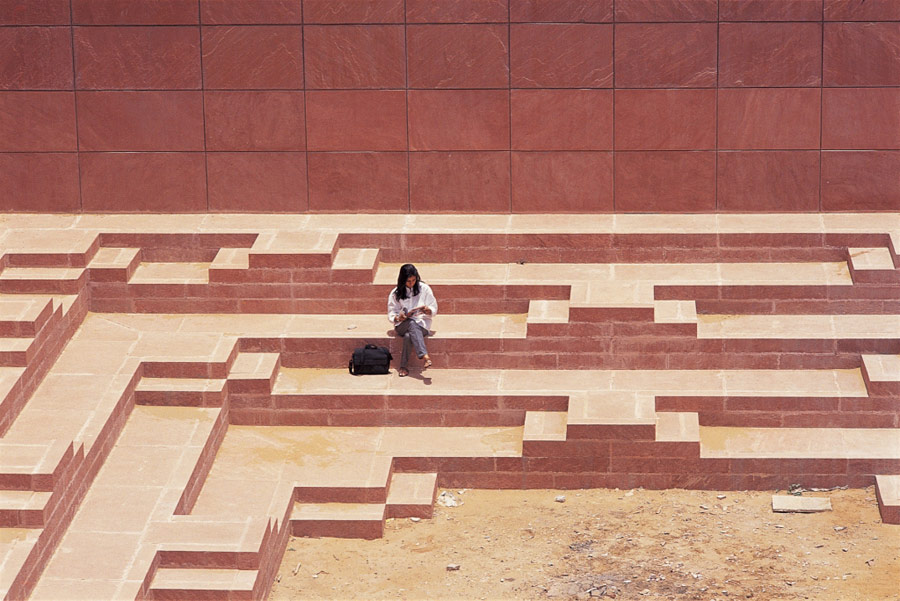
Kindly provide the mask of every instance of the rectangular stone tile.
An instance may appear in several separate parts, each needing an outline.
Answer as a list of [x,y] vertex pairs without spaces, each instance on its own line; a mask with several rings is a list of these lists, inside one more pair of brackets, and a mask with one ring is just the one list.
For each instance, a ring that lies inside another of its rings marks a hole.
[[301,27],[290,25],[258,26],[245,25],[233,27],[221,26],[207,26],[202,29],[203,43],[203,86],[208,89],[300,89],[304,86],[303,69],[303,32]]
[[201,86],[200,59],[200,36],[197,27],[75,27],[74,40],[77,88],[84,89],[197,89]]

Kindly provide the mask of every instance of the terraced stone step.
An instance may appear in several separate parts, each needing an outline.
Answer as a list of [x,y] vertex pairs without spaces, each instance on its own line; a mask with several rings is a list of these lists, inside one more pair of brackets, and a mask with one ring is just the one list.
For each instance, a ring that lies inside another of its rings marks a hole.
[[0,296],[0,336],[9,337],[34,337],[42,328],[52,316],[54,309],[54,303],[52,299],[47,297],[21,297],[17,296]]
[[231,599],[243,601],[257,598],[257,582],[259,574],[257,570],[211,569],[158,568],[149,587],[149,593],[152,599],[163,601],[182,601],[186,599]]
[[881,518],[884,523],[893,524],[900,524],[900,475],[878,475],[876,478],[876,492]]
[[52,494],[51,492],[37,492],[25,490],[0,490],[0,528],[38,528],[43,526],[43,512],[49,501]]
[[4,293],[45,294],[57,294],[74,295],[79,293],[85,286],[87,282],[87,271],[83,268],[52,268],[30,267],[15,267],[4,269],[0,274],[0,292]]
[[351,503],[295,503],[290,517],[291,531],[294,536],[374,539],[382,537],[386,510],[385,504]]
[[405,518],[410,517],[431,518],[433,514],[433,507],[437,492],[437,473],[400,473],[394,472],[391,477],[386,505],[386,518]]
[[700,427],[701,458],[757,459],[882,459],[895,461],[900,470],[900,430],[893,428],[875,429],[825,428],[760,428]]
[[226,379],[156,378],[145,378],[140,379],[135,388],[135,403],[139,405],[180,406],[221,406],[224,400],[225,393]]
[[131,278],[141,261],[141,248],[134,248],[101,247],[87,266],[92,282],[126,282]]

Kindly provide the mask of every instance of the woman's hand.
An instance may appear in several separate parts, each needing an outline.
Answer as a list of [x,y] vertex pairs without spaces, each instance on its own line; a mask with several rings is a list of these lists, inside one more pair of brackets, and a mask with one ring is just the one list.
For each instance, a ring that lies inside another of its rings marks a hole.
[[422,311],[427,315],[432,315],[432,311],[431,308],[426,306],[427,307],[423,307]]

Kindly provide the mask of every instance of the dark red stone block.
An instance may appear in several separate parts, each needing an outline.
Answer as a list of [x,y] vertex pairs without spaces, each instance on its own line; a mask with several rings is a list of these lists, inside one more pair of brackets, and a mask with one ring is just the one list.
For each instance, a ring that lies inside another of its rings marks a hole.
[[38,2],[27,0],[0,0],[0,25],[69,25],[70,18],[69,0],[45,0]]
[[309,150],[327,151],[350,150],[387,150],[405,151],[407,147],[407,120],[406,95],[405,91],[350,90],[346,91],[307,91],[307,125]]
[[613,0],[593,0],[589,2],[582,0],[509,0],[510,21],[515,22],[584,22],[588,23],[611,22],[613,18]]
[[620,152],[616,154],[615,177],[615,210],[623,212],[709,212],[715,210],[715,153],[704,151],[685,152],[677,151],[660,151],[656,152]]
[[208,172],[209,209],[213,211],[236,212],[306,212],[307,208],[306,154],[301,152],[274,153],[264,152],[243,153],[208,153]]
[[301,151],[306,149],[304,106],[304,93],[300,91],[208,91],[204,94],[207,149],[211,151],[246,151],[259,150],[282,151]]
[[308,153],[309,205],[311,211],[349,212],[381,211],[386,212],[406,212],[408,208],[408,179],[407,154],[400,152],[366,153]]
[[569,212],[578,213],[609,212],[613,211],[613,167],[612,152],[515,152],[512,155],[512,211],[524,213],[550,212],[555,213]]
[[71,30],[67,27],[1,27],[0,32],[0,89],[7,90],[69,90],[73,89]]
[[76,84],[79,89],[199,89],[201,85],[200,56],[200,37],[197,27],[75,27],[74,40],[76,67]]
[[719,20],[724,21],[820,21],[822,17],[822,0],[719,0]]
[[897,58],[898,47],[900,47],[900,22],[864,23],[825,23],[824,28],[824,86],[900,86],[900,62]]
[[818,86],[821,82],[822,28],[821,23],[722,23],[719,27],[719,86],[752,87]]
[[717,25],[712,23],[670,23],[666,24],[616,24],[615,51],[615,86],[620,88],[637,87],[715,87],[717,62]]
[[717,0],[616,0],[615,5],[615,18],[617,22],[666,22],[717,21]]
[[510,94],[511,116],[511,147],[516,150],[612,150],[613,110],[613,93],[609,90],[512,90]]
[[203,212],[207,210],[206,178],[205,159],[203,153],[85,153],[80,156],[83,210],[87,212]]
[[0,151],[76,151],[75,112],[74,92],[0,92]]
[[199,20],[196,0],[157,0],[138,2],[131,0],[72,0],[72,13],[73,23],[77,25],[184,25],[197,24]]
[[818,149],[820,136],[820,90],[800,88],[755,88],[751,89],[720,89],[718,93],[718,144],[720,149]]
[[281,25],[302,23],[302,0],[255,0],[251,2],[244,0],[200,0],[200,16],[203,24],[229,25],[236,24],[274,24]]
[[900,149],[900,88],[865,88],[835,89],[823,89],[822,147],[829,149]]
[[819,205],[819,173],[820,153],[816,151],[779,151],[775,152],[718,152],[717,168],[718,210],[744,212],[818,211]]
[[406,19],[408,23],[502,23],[508,21],[508,0],[406,0]]
[[410,154],[410,210],[414,212],[472,212],[508,213],[510,205],[510,161],[508,152],[419,152]]
[[468,24],[464,25],[411,25],[407,27],[407,51],[409,87],[416,88],[507,88],[509,84],[509,71],[508,60],[509,52],[508,29],[507,25]]
[[612,87],[613,77],[613,30],[611,25],[581,24],[515,24],[510,27],[511,86],[521,88],[597,88]]
[[302,30],[301,26],[212,26],[203,28],[203,62],[204,84],[207,89],[294,89],[303,88],[303,51]]
[[143,92],[121,91],[104,92],[77,92],[79,142],[81,151],[204,151],[203,113],[202,96],[200,91],[151,91]]
[[403,26],[379,25],[375,26],[327,26],[305,27],[306,76],[308,89],[361,88],[404,88],[406,84],[406,65],[404,31]]
[[894,0],[825,0],[824,17],[826,21],[893,21],[900,20],[900,4]]
[[78,156],[74,153],[5,153],[0,155],[0,185],[4,191],[0,201],[0,210],[5,211],[38,212],[80,212],[80,198],[78,172]]
[[850,151],[846,152],[822,152],[822,209],[828,211],[897,211],[900,207],[900,151]]
[[716,90],[618,90],[615,99],[615,146],[617,150],[685,150],[716,149]]
[[303,0],[304,23],[329,24],[372,23],[404,23],[404,5],[403,0]]
[[509,92],[489,90],[413,90],[408,93],[408,110],[410,150],[505,150],[509,148]]

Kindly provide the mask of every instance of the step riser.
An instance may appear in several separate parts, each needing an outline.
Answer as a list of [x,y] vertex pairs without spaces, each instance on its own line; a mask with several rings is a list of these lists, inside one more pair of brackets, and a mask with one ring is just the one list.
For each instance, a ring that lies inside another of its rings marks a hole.
[[293,536],[302,537],[316,537],[349,538],[372,540],[383,537],[383,521],[351,520],[329,521],[299,521],[291,519],[291,531]]

